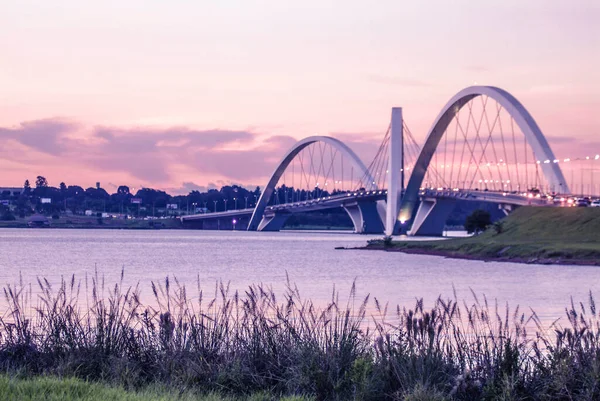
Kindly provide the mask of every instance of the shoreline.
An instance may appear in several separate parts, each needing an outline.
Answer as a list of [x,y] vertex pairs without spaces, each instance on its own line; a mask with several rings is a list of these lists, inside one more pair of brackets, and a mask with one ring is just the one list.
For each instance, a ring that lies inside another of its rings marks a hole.
[[[180,225],[151,226],[137,225],[121,225],[123,226],[105,224],[101,225],[82,224],[80,225],[56,225],[33,227],[24,224],[18,223],[16,224],[0,224],[0,229],[79,229],[86,230],[91,229],[114,230],[185,230],[217,232],[220,231],[248,231],[245,229],[231,230],[221,229],[223,230],[197,229]],[[285,228],[279,231],[290,233],[305,233],[316,232],[321,233],[344,234],[353,233],[352,229],[345,229],[342,227],[336,227],[332,228],[326,227],[320,228],[313,226],[308,226],[305,228],[301,227]]]
[[394,241],[391,237],[369,241],[366,246],[354,248],[364,250],[378,250],[437,256],[441,256],[446,258],[476,260],[487,262],[502,262],[526,264],[555,265],[573,265],[600,266],[600,210],[593,208],[564,208],[520,207],[496,225],[475,236],[442,240],[403,241],[399,238]]
[[130,227],[122,226],[124,227],[114,226],[53,226],[47,227],[39,226],[41,227],[19,226],[1,226],[0,224],[0,229],[46,229],[50,230],[57,229],[79,229],[86,230],[90,229],[115,230],[176,230],[187,229],[184,227],[163,227],[159,228],[155,227]]
[[455,251],[448,251],[436,249],[418,248],[400,248],[393,246],[388,247],[370,246],[368,245],[364,247],[341,247],[335,249],[348,250],[361,250],[374,251],[395,252],[420,255],[437,256],[451,259],[472,260],[487,262],[498,262],[526,264],[555,265],[600,266],[600,260],[582,259],[541,258],[535,257],[528,258],[520,257],[496,257],[459,253]]

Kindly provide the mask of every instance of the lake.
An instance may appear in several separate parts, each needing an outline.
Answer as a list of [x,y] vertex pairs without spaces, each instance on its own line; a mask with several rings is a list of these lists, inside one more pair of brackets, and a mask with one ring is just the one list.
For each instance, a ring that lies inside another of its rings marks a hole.
[[285,288],[287,274],[303,296],[323,305],[330,300],[333,288],[340,291],[340,299],[347,299],[352,283],[356,281],[358,298],[370,295],[391,306],[413,307],[416,299],[423,297],[426,305],[432,305],[439,295],[451,299],[455,289],[458,299],[473,304],[471,290],[479,296],[485,294],[489,300],[497,300],[502,307],[507,303],[512,307],[519,305],[524,312],[532,307],[546,324],[564,316],[564,308],[573,300],[587,303],[589,291],[600,295],[600,266],[567,266],[506,263],[451,259],[434,256],[355,250],[335,250],[337,246],[354,247],[364,245],[371,236],[342,233],[286,232],[272,233],[217,231],[169,230],[144,231],[124,230],[0,229],[0,285],[17,284],[20,274],[25,283],[32,283],[36,292],[36,277],[45,277],[52,283],[59,282],[61,275],[69,279],[73,273],[78,280],[93,275],[95,270],[104,277],[107,284],[119,282],[121,269],[125,269],[125,283],[133,285],[140,282],[143,301],[149,302],[151,298],[150,281],[163,281],[166,276],[175,277],[195,294],[198,278],[203,289],[211,293],[217,280],[229,282],[232,289],[243,291],[249,284],[262,283],[281,293]]

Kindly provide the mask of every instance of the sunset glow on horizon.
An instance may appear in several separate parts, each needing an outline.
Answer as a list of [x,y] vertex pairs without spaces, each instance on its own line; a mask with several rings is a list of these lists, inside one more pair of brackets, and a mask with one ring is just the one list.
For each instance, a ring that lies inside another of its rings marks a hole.
[[571,2],[566,0],[422,2],[383,0],[379,2],[319,0],[294,3],[268,0],[174,1],[166,2],[138,0],[101,2],[10,0],[1,2],[0,26],[0,187],[19,186],[41,174],[55,187],[63,180],[67,185],[93,186],[98,181],[110,192],[120,185],[145,186],[177,193],[234,183],[249,187],[265,185],[274,167],[295,141],[310,135],[331,135],[345,142],[368,164],[384,136],[393,106],[403,106],[405,121],[420,142],[446,102],[462,88],[475,84],[502,87],[520,100],[536,120],[559,159],[574,158],[600,153],[600,3],[594,0]]

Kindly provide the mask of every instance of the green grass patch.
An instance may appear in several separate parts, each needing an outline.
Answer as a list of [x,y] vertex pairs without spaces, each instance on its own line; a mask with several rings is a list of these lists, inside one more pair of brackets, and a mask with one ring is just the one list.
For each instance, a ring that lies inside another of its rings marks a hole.
[[244,397],[238,397],[226,396],[215,393],[202,394],[188,390],[169,389],[165,387],[152,387],[137,391],[127,390],[123,388],[100,383],[87,382],[76,378],[63,378],[46,376],[29,378],[12,377],[7,375],[0,375],[0,401],[117,401],[168,401],[172,400],[183,401],[233,401],[237,400],[260,401],[282,400],[287,401],[307,401],[311,398],[296,396],[280,397],[264,393],[258,393]]
[[458,238],[441,241],[396,241],[386,244],[383,240],[370,242],[366,248],[421,252],[439,254],[450,256],[531,261],[547,260],[551,261],[582,262],[597,263],[600,259],[600,209],[592,208],[559,208],[537,207],[521,207],[504,219],[502,232],[498,233],[491,227],[480,235],[466,238]]

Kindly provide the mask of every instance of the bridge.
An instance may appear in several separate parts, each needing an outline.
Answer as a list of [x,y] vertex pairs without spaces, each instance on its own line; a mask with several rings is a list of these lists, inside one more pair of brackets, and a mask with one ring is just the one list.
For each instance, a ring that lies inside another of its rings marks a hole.
[[[282,158],[253,208],[183,216],[181,221],[188,226],[209,229],[246,229],[252,231],[279,231],[292,214],[328,209],[341,208],[350,216],[356,233],[383,233],[390,235],[406,232],[412,235],[441,235],[447,218],[458,201],[492,202],[506,213],[515,207],[523,205],[564,205],[571,194],[571,187],[580,187],[579,196],[597,194],[593,178],[593,163],[599,156],[574,159],[557,159],[538,125],[526,109],[514,96],[500,88],[488,86],[473,86],[464,89],[451,98],[436,117],[422,147],[417,143],[404,118],[402,108],[393,108],[388,126],[377,152],[368,166],[342,141],[328,136],[311,136],[297,142]],[[572,179],[567,183],[561,166],[566,166]],[[589,186],[583,175],[589,175]]]

